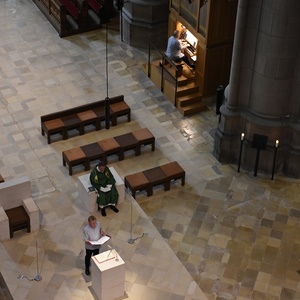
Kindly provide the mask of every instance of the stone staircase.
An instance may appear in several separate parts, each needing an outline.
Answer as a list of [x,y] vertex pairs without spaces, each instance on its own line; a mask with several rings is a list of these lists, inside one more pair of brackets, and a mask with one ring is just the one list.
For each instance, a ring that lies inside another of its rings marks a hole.
[[[164,69],[163,84],[163,92],[166,96],[176,107],[179,112],[184,116],[191,115],[202,111],[206,109],[206,105],[202,101],[202,96],[199,91],[199,87],[195,83],[195,77],[193,74],[188,77],[184,76],[184,72],[179,74],[181,76],[177,76],[177,91],[175,95],[175,76],[176,76],[174,68],[168,66]],[[153,61],[150,65],[150,78],[157,87],[161,89],[161,77],[162,69],[160,61]],[[144,72],[148,73],[147,65],[144,65]]]

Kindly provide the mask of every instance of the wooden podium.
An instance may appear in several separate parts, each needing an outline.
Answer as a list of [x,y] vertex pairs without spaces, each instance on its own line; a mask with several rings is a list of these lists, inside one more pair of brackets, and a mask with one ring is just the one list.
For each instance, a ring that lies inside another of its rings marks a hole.
[[125,263],[116,251],[114,249],[106,251],[92,257],[92,262],[91,264],[92,268],[91,272],[92,280],[92,287],[99,300],[114,300],[120,298],[124,296],[125,282]]

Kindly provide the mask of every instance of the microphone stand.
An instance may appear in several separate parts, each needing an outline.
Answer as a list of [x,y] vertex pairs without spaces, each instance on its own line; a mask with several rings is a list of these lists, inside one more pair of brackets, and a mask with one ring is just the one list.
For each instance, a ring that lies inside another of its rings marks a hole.
[[18,277],[17,278],[21,280],[25,278],[29,281],[41,281],[42,279],[41,275],[39,273],[38,257],[38,252],[37,241],[36,239],[36,250],[37,266],[37,274],[34,278],[30,277],[27,276],[22,274],[18,275]]
[[131,219],[130,234],[130,238],[128,239],[128,243],[131,244],[133,244],[136,240],[141,238],[143,237],[145,233],[144,232],[141,236],[134,238],[132,236],[133,225],[132,214],[132,202],[130,202],[130,207]]
[[39,273],[38,257],[38,252],[37,241],[36,239],[36,250],[37,264],[37,274],[34,278],[35,281],[39,281],[43,279],[42,278],[40,274]]

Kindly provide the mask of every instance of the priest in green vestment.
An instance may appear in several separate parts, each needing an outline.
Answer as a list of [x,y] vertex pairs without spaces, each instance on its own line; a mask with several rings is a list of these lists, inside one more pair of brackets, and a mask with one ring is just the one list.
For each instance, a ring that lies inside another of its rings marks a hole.
[[90,176],[90,181],[92,185],[95,189],[98,195],[97,198],[97,202],[99,210],[101,209],[102,216],[106,216],[106,210],[105,212],[106,207],[111,208],[115,213],[119,212],[116,206],[118,202],[119,195],[117,190],[115,186],[116,181],[113,175],[105,163],[99,162],[92,170]]

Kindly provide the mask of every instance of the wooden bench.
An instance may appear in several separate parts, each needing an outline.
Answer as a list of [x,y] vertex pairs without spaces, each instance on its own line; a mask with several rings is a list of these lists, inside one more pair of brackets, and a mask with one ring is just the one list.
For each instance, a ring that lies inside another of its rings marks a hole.
[[[80,135],[84,135],[86,126],[93,125],[96,131],[101,129],[101,122],[105,121],[106,118],[105,113],[105,100],[101,100],[92,103],[86,104],[61,111],[41,116],[41,132],[43,136],[46,135],[48,144],[52,143],[51,136],[59,134],[63,140],[68,139],[70,130],[77,130]],[[110,105],[109,118],[112,126],[116,126],[118,118],[125,116],[127,116],[127,121],[131,122],[131,110],[124,100],[124,96],[123,95],[110,98],[109,107]]]
[[107,163],[107,156],[117,155],[119,161],[124,160],[126,151],[133,150],[135,154],[135,156],[139,156],[141,153],[141,148],[147,145],[151,145],[151,150],[154,151],[155,149],[155,138],[152,134],[147,128],[143,128],[135,131],[110,138],[105,139],[89,144],[63,151],[62,156],[63,166],[68,166],[70,177],[73,173],[73,167],[81,165],[83,166],[85,171],[90,170],[91,166],[90,167],[91,162],[96,160],[100,160]]
[[159,185],[163,185],[165,192],[169,190],[171,185],[171,181],[181,179],[181,185],[184,186],[185,184],[185,172],[179,164],[175,161],[170,163],[163,165],[125,176],[124,181],[125,187],[130,189],[133,198],[137,197],[135,192],[145,190],[148,197],[153,195],[153,188]]

